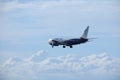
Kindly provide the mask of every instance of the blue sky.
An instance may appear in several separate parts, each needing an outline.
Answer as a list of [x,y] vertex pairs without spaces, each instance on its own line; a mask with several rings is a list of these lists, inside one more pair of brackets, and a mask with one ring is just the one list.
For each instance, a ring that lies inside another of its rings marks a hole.
[[[69,64],[78,63],[80,58],[96,55],[94,56],[104,55],[102,54],[106,55],[100,58],[99,64],[101,64],[102,59],[106,58],[105,59],[105,63],[104,62],[102,63],[107,65],[104,66],[99,66],[95,65],[98,69],[95,68],[96,71],[100,69],[101,71],[103,67],[109,66],[113,66],[113,70],[115,67],[119,74],[120,68],[116,67],[116,65],[120,67],[120,63],[118,61],[120,56],[119,52],[120,52],[119,46],[120,47],[119,43],[120,39],[120,21],[120,13],[120,1],[118,0],[104,0],[98,1],[94,0],[88,1],[90,0],[33,0],[2,0],[4,1],[0,1],[1,6],[0,11],[0,18],[1,16],[0,23],[1,27],[0,28],[0,45],[0,53],[1,58],[0,61],[1,65],[1,69],[4,68],[2,71],[4,71],[4,69],[9,72],[11,69],[15,70],[19,72],[19,67],[15,65],[25,65],[27,66],[23,66],[27,69],[28,65],[32,66],[31,63],[32,62],[34,66],[38,68],[41,65],[35,65],[37,64],[41,64],[45,62],[46,61],[51,62],[50,65],[43,65],[44,67],[48,67],[51,65],[52,67],[49,69],[42,72],[43,71],[37,72],[44,76],[42,79],[46,80],[51,79],[53,80],[57,79],[53,75],[55,74],[61,79],[66,80],[77,80],[81,79],[86,80],[85,76],[90,74],[94,72],[93,70],[92,63],[87,73],[86,68],[82,67],[83,68],[82,72],[86,74],[83,74],[79,73],[76,75],[83,77],[81,78],[77,77],[71,72],[65,76],[58,72],[68,68],[70,71],[75,68],[72,68],[68,66],[55,72],[56,68],[54,68],[53,66],[54,60],[57,66],[65,62],[65,59],[60,63],[56,61],[60,61],[59,58],[61,56],[65,57],[69,55],[76,56],[75,58],[80,57],[74,63],[74,61]],[[73,46],[73,49],[67,48],[63,49],[62,46],[57,47],[53,48],[48,44],[48,39],[56,37],[70,38],[79,37],[81,36],[84,30],[88,25],[90,26],[89,35],[90,38],[98,37],[92,41],[85,44],[84,44]],[[36,74],[33,67],[31,74],[27,74],[30,73],[26,71],[26,75],[27,77],[22,76],[23,74],[24,69],[20,70],[21,74],[20,76],[16,75],[7,76],[12,80],[16,80],[17,78],[24,79],[24,80],[29,79],[28,77],[32,75],[36,75],[34,79],[38,80],[42,76]],[[40,51],[44,51],[39,53],[45,53],[45,55],[39,57],[34,61],[32,61],[33,55]],[[106,80],[111,74],[107,77],[103,77],[107,74],[112,71],[111,71],[104,73],[103,69],[103,73],[98,75],[102,76],[100,80]],[[97,76],[95,72],[93,75],[89,76],[92,80],[97,78]],[[99,57],[95,57],[95,61],[97,61]],[[8,68],[8,64],[14,66],[13,69],[10,65]],[[29,61],[26,65],[26,59]],[[108,65],[107,61],[108,62],[111,62],[111,64]],[[30,61],[28,57],[32,57]],[[90,62],[95,62],[90,59]],[[44,77],[49,76],[48,79]],[[67,59],[72,59],[72,57],[71,57]],[[65,64],[61,66],[65,66],[67,64]],[[66,70],[64,73],[68,73]],[[50,73],[54,74],[52,75],[48,74]],[[114,65],[112,63],[112,59],[113,61]],[[79,67],[78,72],[79,72],[80,68]],[[3,74],[7,74],[5,73],[0,73]],[[115,76],[118,75],[118,74],[115,74]],[[52,58],[50,57],[54,57],[54,59]],[[110,70],[112,70],[111,67],[110,68]],[[96,78],[94,77],[92,76],[96,76]],[[6,80],[10,80],[8,79],[6,78]],[[42,61],[41,59],[43,56]],[[54,72],[49,71],[51,70]],[[71,77],[69,76],[74,75]],[[40,58],[41,61],[39,61]],[[7,66],[4,65],[7,64]],[[89,68],[89,66],[86,67]],[[15,72],[12,73],[15,74]],[[81,65],[76,65],[79,66]]]

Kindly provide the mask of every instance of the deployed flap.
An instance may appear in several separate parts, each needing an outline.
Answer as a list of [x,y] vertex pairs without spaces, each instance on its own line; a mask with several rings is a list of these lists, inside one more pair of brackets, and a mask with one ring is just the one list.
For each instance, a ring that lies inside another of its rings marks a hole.
[[84,31],[83,35],[80,37],[83,38],[87,39],[88,31],[89,30],[89,26],[87,26],[87,27]]

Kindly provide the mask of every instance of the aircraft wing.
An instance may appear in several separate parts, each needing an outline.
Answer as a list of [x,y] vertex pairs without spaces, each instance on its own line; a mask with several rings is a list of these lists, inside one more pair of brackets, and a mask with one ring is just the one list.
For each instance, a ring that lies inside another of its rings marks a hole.
[[59,38],[54,38],[53,41],[59,43],[61,45],[65,45],[65,41],[67,41],[67,39]]

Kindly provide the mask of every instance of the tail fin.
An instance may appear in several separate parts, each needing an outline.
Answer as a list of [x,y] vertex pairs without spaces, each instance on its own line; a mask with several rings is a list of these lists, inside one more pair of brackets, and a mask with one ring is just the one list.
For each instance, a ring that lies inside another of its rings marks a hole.
[[89,30],[89,26],[87,26],[87,27],[84,31],[83,35],[80,37],[83,38],[87,39],[88,31]]

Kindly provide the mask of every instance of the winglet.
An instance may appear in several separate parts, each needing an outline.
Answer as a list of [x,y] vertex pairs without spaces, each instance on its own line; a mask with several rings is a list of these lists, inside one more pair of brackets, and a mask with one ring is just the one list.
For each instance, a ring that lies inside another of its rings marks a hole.
[[87,26],[87,27],[84,31],[83,35],[80,37],[83,38],[87,39],[88,31],[89,30],[89,26]]

